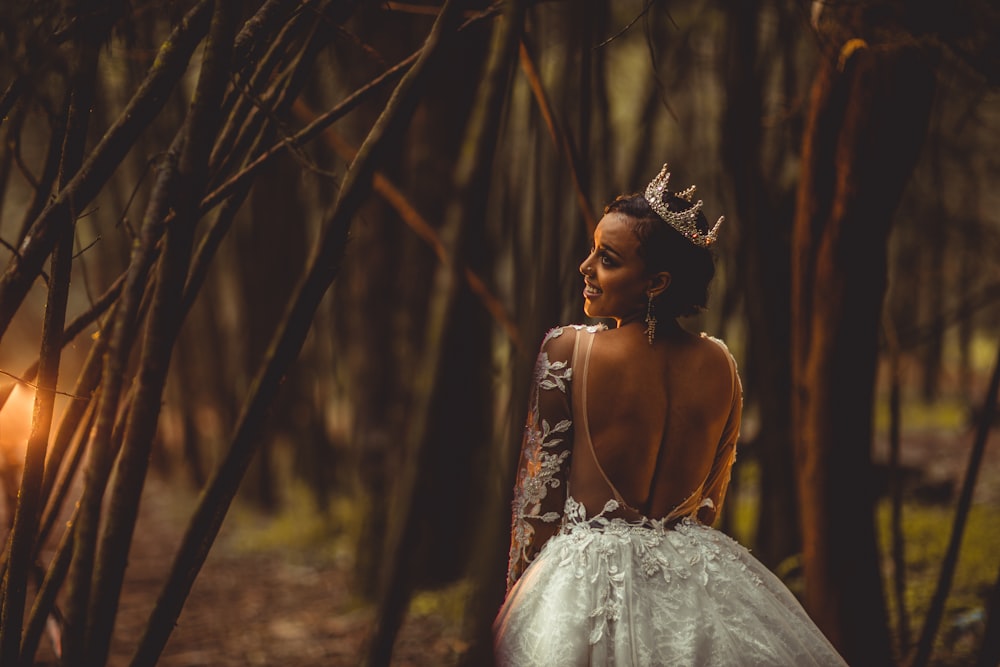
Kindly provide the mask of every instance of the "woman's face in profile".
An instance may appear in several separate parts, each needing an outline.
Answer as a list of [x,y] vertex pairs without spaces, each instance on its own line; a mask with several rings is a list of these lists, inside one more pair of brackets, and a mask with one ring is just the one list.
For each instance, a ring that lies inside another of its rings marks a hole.
[[629,218],[621,213],[613,212],[605,215],[597,225],[590,253],[578,268],[584,277],[584,311],[591,318],[613,318],[618,321],[645,312],[649,282],[645,274],[645,264],[639,253],[640,241],[629,225]]

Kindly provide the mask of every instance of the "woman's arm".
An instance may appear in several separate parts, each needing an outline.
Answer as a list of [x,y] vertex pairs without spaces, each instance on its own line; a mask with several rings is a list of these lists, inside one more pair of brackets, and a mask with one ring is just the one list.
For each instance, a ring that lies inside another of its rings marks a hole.
[[571,357],[577,331],[568,327],[551,330],[543,342],[536,363],[514,492],[511,539],[507,589],[511,588],[548,539],[556,533],[561,522],[565,502],[573,431],[569,393],[572,376]]

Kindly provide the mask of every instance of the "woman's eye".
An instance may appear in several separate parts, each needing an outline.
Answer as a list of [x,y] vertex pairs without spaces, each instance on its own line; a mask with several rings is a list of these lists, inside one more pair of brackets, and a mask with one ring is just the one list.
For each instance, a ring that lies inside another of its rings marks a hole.
[[602,252],[599,256],[601,261],[603,265],[608,266],[612,266],[613,264],[612,260],[611,260],[610,256]]

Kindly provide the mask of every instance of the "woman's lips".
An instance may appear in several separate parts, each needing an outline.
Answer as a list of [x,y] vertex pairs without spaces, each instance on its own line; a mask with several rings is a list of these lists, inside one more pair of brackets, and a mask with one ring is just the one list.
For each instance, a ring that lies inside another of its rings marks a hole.
[[602,290],[586,282],[583,292],[584,297],[593,297],[602,294]]

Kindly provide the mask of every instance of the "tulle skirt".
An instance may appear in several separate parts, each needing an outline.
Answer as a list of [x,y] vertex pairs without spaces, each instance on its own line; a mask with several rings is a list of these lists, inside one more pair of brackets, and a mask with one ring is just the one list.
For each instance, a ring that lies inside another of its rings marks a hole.
[[614,521],[569,523],[545,546],[511,590],[494,623],[496,663],[502,667],[659,666],[846,665],[785,585],[739,544],[719,531],[686,519],[672,528]]

